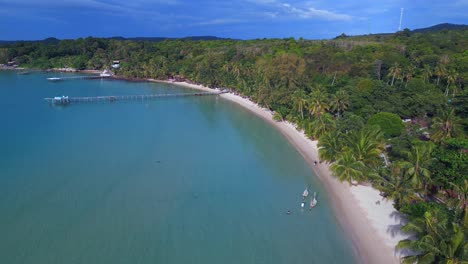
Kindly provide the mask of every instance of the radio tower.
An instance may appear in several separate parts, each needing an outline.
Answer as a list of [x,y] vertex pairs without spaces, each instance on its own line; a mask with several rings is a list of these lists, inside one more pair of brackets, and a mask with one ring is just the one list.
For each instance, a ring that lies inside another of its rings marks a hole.
[[402,21],[404,8],[401,8],[400,19],[399,24],[398,31],[401,31]]

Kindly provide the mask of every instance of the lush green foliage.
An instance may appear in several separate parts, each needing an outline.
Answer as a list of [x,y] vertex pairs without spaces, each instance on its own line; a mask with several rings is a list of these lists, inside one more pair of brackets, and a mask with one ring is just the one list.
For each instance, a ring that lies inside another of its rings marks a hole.
[[404,130],[404,126],[402,121],[400,117],[398,115],[391,113],[385,112],[381,112],[374,115],[368,120],[368,124],[372,125],[376,125],[379,126],[383,134],[388,138],[395,137],[401,135],[402,131]]
[[[330,41],[313,41],[289,39],[272,39],[241,41],[227,40],[206,41],[176,40],[153,43],[91,38],[45,43],[21,43],[0,47],[0,64],[14,59],[22,66],[34,68],[73,67],[79,69],[100,69],[110,66],[112,60],[121,60],[121,68],[116,71],[118,75],[130,78],[173,78],[193,81],[212,87],[227,87],[274,111],[274,120],[295,122],[310,137],[318,140],[320,159],[331,163],[332,174],[344,182],[369,181],[395,202],[395,207],[408,215],[410,221],[404,229],[416,235],[415,239],[400,242],[399,247],[412,249],[416,254],[405,259],[406,263],[421,262],[461,263],[468,261],[467,248],[468,220],[466,207],[468,195],[467,121],[468,95],[465,89],[468,78],[468,30],[445,30],[433,33],[413,33],[406,31],[391,35],[349,37],[345,36]],[[410,118],[412,122],[402,124],[401,118]]]

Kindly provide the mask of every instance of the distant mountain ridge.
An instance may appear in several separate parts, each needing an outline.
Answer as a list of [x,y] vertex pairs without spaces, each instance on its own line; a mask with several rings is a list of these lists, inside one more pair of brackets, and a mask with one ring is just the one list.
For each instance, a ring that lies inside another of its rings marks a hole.
[[412,32],[417,33],[422,33],[438,31],[445,30],[459,30],[468,29],[468,25],[462,24],[457,24],[445,23],[441,23],[443,24],[439,24],[429,27],[411,30]]
[[[112,37],[104,37],[103,39],[125,40],[134,41],[138,41],[159,42],[167,40],[196,40],[194,41],[203,40],[227,40],[232,38],[221,38],[214,36],[191,36],[178,38],[164,37],[129,37],[129,38],[118,36]],[[411,30],[412,33],[427,33],[439,31],[444,30],[463,30],[468,29],[468,25],[462,24],[441,23],[433,26]],[[0,40],[0,45],[4,45],[13,44],[21,42],[28,43],[34,43],[55,44],[65,39],[59,39],[52,37],[42,40],[16,40],[8,41]],[[396,33],[374,33],[370,36],[390,36]],[[357,35],[352,37],[358,37],[363,35]],[[343,37],[347,35],[342,34]],[[94,38],[100,38],[99,36]]]
[[[420,33],[422,34],[427,33],[431,33],[440,31],[445,30],[468,30],[468,25],[462,24],[441,23],[443,24],[439,24],[432,26],[424,28],[420,28],[411,30],[409,30],[410,34],[415,33]],[[351,35],[349,36],[344,33],[334,38],[335,39],[352,38],[357,39],[365,37],[384,38],[386,38],[394,36],[395,34],[399,34],[400,32],[404,32],[408,29],[404,29],[404,30],[399,32],[383,33],[375,33],[359,35]]]
[[[225,40],[230,38],[221,38],[214,36],[191,36],[178,38],[160,37],[133,37],[127,38],[119,36],[113,37],[106,37],[102,39],[106,39],[124,40],[137,41],[141,41],[158,42],[166,40],[196,40],[194,41],[203,40]],[[54,44],[66,39],[59,39],[52,37],[42,40],[16,40],[6,41],[0,40],[0,45],[4,45],[17,43],[21,42],[28,43],[35,43]],[[100,37],[95,37],[98,38]]]

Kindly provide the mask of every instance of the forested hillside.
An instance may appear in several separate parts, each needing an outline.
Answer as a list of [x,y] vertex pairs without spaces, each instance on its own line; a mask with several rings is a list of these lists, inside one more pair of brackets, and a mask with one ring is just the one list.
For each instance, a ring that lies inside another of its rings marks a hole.
[[417,239],[400,242],[399,247],[412,249],[417,255],[406,258],[409,264],[418,261],[422,263],[451,261],[457,263],[468,260],[468,213],[467,209],[468,187],[468,141],[466,137],[468,106],[466,84],[468,77],[468,29],[421,33],[414,33],[407,30],[395,34],[351,37],[343,35],[333,40],[316,41],[288,39],[269,39],[242,41],[228,40],[199,41],[187,40],[175,40],[152,42],[89,38],[46,43],[19,43],[0,47],[0,64],[14,59],[23,67],[37,68],[72,67],[79,69],[101,69],[109,66],[112,60],[121,60],[122,67],[115,73],[130,78],[181,78],[213,87],[227,87],[275,111],[275,119],[293,121],[312,138],[319,140],[321,160],[331,163],[331,170],[341,181],[358,182],[370,182],[395,202],[395,208],[408,215],[410,222],[404,229],[414,233]]

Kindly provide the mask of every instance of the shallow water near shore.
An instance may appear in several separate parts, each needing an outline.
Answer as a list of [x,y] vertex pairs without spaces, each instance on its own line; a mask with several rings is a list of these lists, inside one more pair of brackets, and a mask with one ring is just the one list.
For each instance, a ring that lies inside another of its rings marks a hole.
[[[60,95],[86,96],[187,92],[194,91],[168,84],[103,80],[76,80],[50,83],[45,79],[57,74],[35,73],[24,75],[0,71],[0,199],[0,263],[354,263],[355,259],[350,241],[339,225],[322,186],[302,157],[285,138],[265,121],[240,107],[216,96],[156,99],[148,101],[80,104],[63,107],[48,105],[42,98]],[[319,205],[311,211],[299,209],[302,191],[307,187],[318,193]]]

